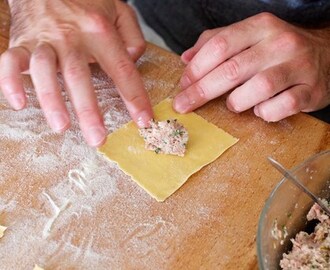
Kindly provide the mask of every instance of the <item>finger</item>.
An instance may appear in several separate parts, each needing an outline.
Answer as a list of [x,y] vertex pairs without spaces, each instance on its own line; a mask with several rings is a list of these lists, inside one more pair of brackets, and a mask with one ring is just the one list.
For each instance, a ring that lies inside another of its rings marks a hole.
[[242,85],[238,87],[228,96],[227,101],[227,107],[232,111],[237,112],[241,112],[246,110],[272,97],[278,93],[296,84],[302,71],[296,69],[297,65],[293,62],[281,64],[269,68],[257,74],[249,80]]
[[44,112],[46,118],[49,124],[54,131],[59,132],[66,130],[70,124],[69,116],[62,98],[60,87],[57,80],[57,58],[55,52],[50,45],[43,43],[36,47],[31,56],[30,65],[30,73],[40,104]]
[[176,111],[183,113],[191,111],[202,105],[208,101],[217,97],[236,87],[254,76],[255,74],[271,65],[281,60],[273,57],[273,55],[268,53],[267,46],[261,42],[261,43],[246,50],[221,64],[202,78],[181,92],[174,100],[174,107]]
[[[100,41],[92,47],[90,49],[94,51],[94,56],[103,69],[113,80],[132,118],[137,124],[140,127],[148,127],[153,114],[148,96],[144,88],[142,80],[134,64],[123,47],[118,34],[112,29],[109,35],[99,37]],[[105,52],[104,48],[108,48]]]
[[106,132],[102,118],[100,114],[94,90],[91,81],[91,76],[85,55],[78,49],[78,46],[64,47],[58,49],[58,53],[59,61],[66,87],[70,95],[70,99],[72,103],[79,121],[80,128],[88,144],[92,146],[100,146],[105,140],[106,136]]
[[194,46],[184,52],[183,53],[181,56],[181,60],[186,64],[188,64],[192,59],[195,55],[207,41],[217,33],[221,31],[222,28],[216,28],[218,29],[208,30],[204,31],[199,37],[197,41],[194,45]]
[[116,23],[117,28],[118,32],[124,43],[129,54],[133,60],[133,61],[137,61],[140,56],[144,53],[146,46],[144,38],[141,30],[138,23],[135,12],[133,10],[130,6],[119,1],[118,4],[118,17]]
[[295,114],[301,111],[308,106],[311,101],[311,91],[310,86],[306,85],[296,85],[287,90],[286,90],[270,99],[263,102],[255,106],[254,111],[256,115],[269,122],[275,122],[283,119],[287,117]]
[[29,64],[30,54],[25,48],[21,47],[15,47],[8,50],[1,55],[0,62],[0,87],[5,97],[10,104],[15,110],[19,110],[25,107],[26,103],[26,97],[21,76],[21,73],[29,68]]
[[180,81],[181,87],[184,89],[200,79],[216,67],[231,57],[256,44],[262,40],[268,33],[264,28],[259,25],[261,20],[257,20],[255,16],[253,19],[249,18],[238,23],[236,23],[224,28],[212,37],[205,43],[188,64]]

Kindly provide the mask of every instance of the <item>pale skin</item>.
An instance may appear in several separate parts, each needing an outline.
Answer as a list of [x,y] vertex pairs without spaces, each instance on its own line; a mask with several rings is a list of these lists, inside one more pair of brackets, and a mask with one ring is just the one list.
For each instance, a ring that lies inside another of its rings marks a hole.
[[227,107],[234,112],[242,112],[252,107],[255,115],[267,121],[278,121],[299,112],[310,112],[326,107],[330,102],[330,28],[309,30],[296,27],[287,23],[268,13],[263,13],[229,26],[204,32],[194,46],[181,56],[183,62],[187,65],[181,80],[181,86],[183,90],[174,100],[174,108],[181,113],[189,112],[201,106],[207,102],[228,92]]
[[[145,48],[145,44],[134,14],[128,6],[118,0],[70,0],[11,0],[10,4],[12,16],[10,47],[0,58],[0,86],[4,95],[13,108],[18,110],[24,108],[26,100],[20,74],[25,71],[30,72],[40,103],[50,127],[56,131],[65,131],[70,125],[69,116],[61,97],[56,76],[57,70],[61,71],[69,94],[79,120],[80,126],[87,142],[92,146],[99,146],[104,143],[106,132],[103,121],[98,109],[93,87],[90,81],[89,62],[97,62],[114,81],[133,119],[140,127],[147,126],[152,116],[152,109],[138,72],[135,67],[134,60],[141,56]],[[187,64],[181,79],[182,92],[174,99],[173,107],[180,113],[185,113],[193,110],[213,99],[228,92],[227,107],[234,112],[241,112],[253,108],[255,115],[267,121],[277,121],[301,111],[307,112],[320,109],[330,104],[330,28],[309,30],[296,27],[285,22],[270,14],[262,13],[232,25],[204,32],[194,46],[181,55],[182,61]]]
[[118,0],[16,0],[10,0],[9,4],[12,18],[11,23],[9,49],[1,55],[0,64],[0,86],[4,95],[12,107],[17,110],[24,108],[27,102],[21,79],[21,72],[30,72],[41,107],[50,126],[54,131],[61,132],[69,128],[70,124],[69,115],[62,97],[57,79],[57,70],[62,73],[65,83],[65,88],[69,95],[79,121],[81,130],[88,144],[92,146],[99,146],[104,143],[106,136],[106,131],[98,106],[91,79],[88,63],[97,62],[101,67],[113,80],[132,118],[139,127],[146,127],[152,116],[152,109],[141,78],[133,62],[141,56],[145,49],[145,43],[134,13],[130,7]]

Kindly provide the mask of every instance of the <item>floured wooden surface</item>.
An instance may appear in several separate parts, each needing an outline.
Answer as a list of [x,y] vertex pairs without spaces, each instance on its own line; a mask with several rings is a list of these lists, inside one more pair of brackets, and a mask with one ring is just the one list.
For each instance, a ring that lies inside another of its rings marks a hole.
[[[157,203],[114,165],[108,162],[93,149],[85,145],[75,120],[71,130],[62,135],[53,134],[47,126],[28,79],[26,83],[30,102],[29,108],[17,113],[8,107],[1,96],[0,101],[0,221],[9,228],[0,242],[0,269],[33,269],[35,264],[47,269],[227,269],[257,268],[255,237],[258,217],[265,200],[273,187],[282,178],[267,162],[266,157],[270,154],[288,167],[292,167],[313,154],[329,147],[329,125],[302,114],[276,124],[268,124],[255,117],[249,112],[238,115],[227,110],[223,99],[211,102],[196,112],[206,119],[221,127],[240,140],[236,146],[225,153],[220,158],[191,177],[188,183],[163,203]],[[182,71],[179,58],[149,45],[148,50],[138,64],[151,100],[155,104],[178,91],[177,85]],[[93,80],[107,127],[111,132],[130,120],[124,105],[112,84],[98,69],[93,67]]]
[[[172,99],[165,99],[155,106],[153,108],[155,120],[176,119],[184,125],[189,133],[190,140],[187,146],[187,154],[183,157],[161,154],[145,149],[143,141],[135,124],[131,121],[108,136],[106,143],[98,149],[110,162],[114,162],[142,188],[159,202],[162,202],[182,186],[188,179],[192,175],[221,156],[227,150],[238,142],[238,139],[233,137],[218,127],[208,122],[194,112],[187,114],[179,114],[174,111],[172,107]],[[173,137],[173,129],[171,135]]]

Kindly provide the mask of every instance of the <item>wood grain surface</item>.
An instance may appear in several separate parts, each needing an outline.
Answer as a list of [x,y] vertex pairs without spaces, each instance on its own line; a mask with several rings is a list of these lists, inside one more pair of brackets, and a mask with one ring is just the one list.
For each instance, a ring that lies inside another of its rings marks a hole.
[[[0,118],[5,129],[0,131],[0,168],[10,168],[0,178],[0,222],[9,228],[4,237],[0,241],[0,269],[32,269],[35,262],[48,269],[257,269],[256,238],[258,219],[265,201],[273,188],[282,178],[265,159],[270,155],[282,162],[288,168],[295,166],[310,156],[330,147],[330,130],[329,125],[305,114],[299,114],[277,123],[268,123],[254,116],[251,111],[238,114],[227,111],[224,97],[211,102],[196,111],[201,116],[238,138],[239,142],[214,162],[192,176],[183,187],[163,203],[158,203],[115,167],[111,166],[111,175],[117,186],[112,196],[93,205],[86,203],[86,207],[90,210],[88,215],[81,212],[79,218],[64,218],[65,211],[70,211],[78,200],[65,210],[46,237],[40,237],[43,226],[38,229],[40,217],[38,213],[49,213],[43,194],[61,182],[70,170],[80,166],[79,160],[74,164],[67,164],[58,149],[63,149],[63,135],[51,135],[43,137],[42,142],[6,138],[6,128],[13,127],[12,123],[13,119],[4,119],[3,115],[15,116],[4,102],[0,107]],[[168,96],[172,96],[179,91],[178,83],[184,67],[178,56],[149,44],[146,54],[138,65],[145,82],[151,100],[154,105]],[[24,151],[31,150],[39,155],[54,153],[63,165],[50,172],[40,172],[34,170],[24,155]],[[0,1],[0,17],[1,21],[0,48],[4,52],[8,43],[8,35],[9,17],[6,5]],[[19,258],[6,252],[22,244]],[[34,229],[20,226],[21,222],[34,222]],[[42,116],[28,121],[36,121],[47,130]],[[120,101],[116,101],[120,112],[127,113]],[[79,250],[74,254],[68,246],[68,242]],[[21,232],[23,227],[29,232],[29,238]],[[37,102],[32,102],[31,106],[40,111]],[[95,257],[94,264],[88,259],[91,254]],[[28,240],[30,244],[26,251],[22,251]],[[101,72],[94,65],[93,73]],[[75,134],[79,134],[78,128],[73,126]],[[31,86],[28,76],[25,84]],[[9,209],[8,204],[15,202],[14,206]],[[26,213],[31,213],[28,219],[24,219]],[[80,159],[89,159],[87,154]],[[21,130],[25,128],[23,120]]]

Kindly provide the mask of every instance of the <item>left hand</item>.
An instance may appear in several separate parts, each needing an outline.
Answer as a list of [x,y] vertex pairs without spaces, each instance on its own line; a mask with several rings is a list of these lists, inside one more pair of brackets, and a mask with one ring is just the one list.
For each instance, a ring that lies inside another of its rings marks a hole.
[[229,91],[234,90],[227,96],[227,106],[231,111],[241,112],[253,107],[256,115],[267,121],[278,121],[301,111],[308,112],[320,109],[330,104],[330,28],[325,28],[321,30],[308,30],[293,26],[268,13],[262,13],[229,26],[205,31],[194,46],[182,54],[181,58],[187,65],[181,79],[181,86],[183,90],[175,99],[173,105],[175,110],[181,113],[185,113],[194,110],[210,100],[220,96]]

